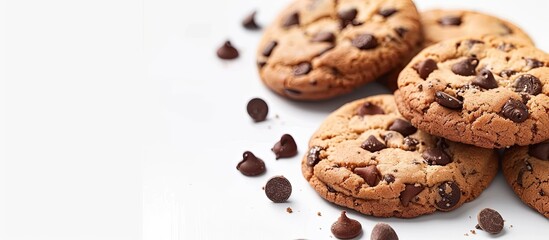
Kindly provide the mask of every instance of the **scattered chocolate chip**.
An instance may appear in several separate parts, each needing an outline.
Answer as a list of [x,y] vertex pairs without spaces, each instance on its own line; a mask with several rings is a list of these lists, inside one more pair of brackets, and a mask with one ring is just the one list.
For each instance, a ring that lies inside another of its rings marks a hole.
[[366,150],[371,152],[375,152],[383,149],[386,148],[386,145],[377,139],[375,136],[371,135],[362,143],[361,147]]
[[274,49],[278,44],[276,41],[271,41],[268,43],[267,44],[262,52],[262,55],[266,57],[269,57],[272,53],[272,52]]
[[319,146],[314,146],[310,148],[307,155],[307,165],[310,166],[315,166],[320,160],[320,151],[323,149]]
[[472,76],[476,74],[476,70],[475,70],[479,62],[479,60],[475,58],[470,57],[470,58],[465,59],[454,64],[451,68],[452,72],[459,75],[464,76]]
[[237,58],[239,55],[238,50],[232,46],[231,42],[230,41],[226,41],[217,51],[217,56],[222,59],[229,60]]
[[459,26],[462,22],[462,21],[460,16],[445,16],[438,20],[438,22],[440,25],[447,26]]
[[525,58],[526,64],[529,67],[533,69],[536,68],[543,67],[544,65],[544,63],[536,59],[532,58]]
[[493,75],[491,71],[487,69],[482,69],[477,76],[473,79],[472,84],[481,87],[485,89],[490,89],[497,88],[498,84]]
[[303,62],[294,67],[293,72],[294,76],[299,76],[308,74],[312,69],[312,67],[310,63],[306,62]]
[[381,174],[375,165],[368,165],[370,166],[355,168],[353,172],[363,178],[370,187],[376,186],[379,182],[381,179]]
[[549,141],[546,141],[544,142],[532,145],[529,146],[529,149],[528,154],[541,160],[549,160]]
[[444,92],[439,91],[435,93],[435,101],[441,105],[447,108],[454,109],[461,109],[463,105],[463,102],[460,100]]
[[378,14],[384,17],[385,18],[386,18],[392,15],[398,11],[394,8],[383,8],[385,9],[380,9],[378,12]]
[[352,41],[352,45],[361,50],[366,50],[375,48],[378,44],[376,38],[371,34],[363,34],[356,36]]
[[497,234],[501,232],[504,226],[504,221],[501,215],[495,210],[488,208],[484,208],[486,209],[481,210],[478,215],[477,218],[480,229],[492,234]]
[[319,32],[312,37],[311,41],[314,42],[334,42],[335,40],[335,36],[333,33],[329,32]]
[[517,73],[516,71],[512,70],[503,70],[500,74],[501,77],[508,78]]
[[520,101],[513,99],[509,99],[503,107],[501,112],[504,116],[505,117],[513,121],[514,122],[519,123],[523,122],[527,119],[529,114],[528,111],[527,106],[525,105]]
[[257,158],[254,154],[248,151],[246,151],[243,155],[243,161],[239,162],[236,168],[244,175],[247,176],[256,176],[261,174],[265,172],[266,168],[264,163],[262,159]]
[[350,239],[354,238],[358,236],[362,233],[362,228],[361,224],[357,220],[351,219],[346,216],[346,211],[342,211],[342,212],[340,216],[337,221],[332,224],[331,229],[332,234],[337,238],[342,239]]
[[351,24],[354,20],[356,17],[358,12],[357,11],[355,8],[351,8],[351,9],[342,10],[338,12],[338,18],[340,19],[341,23],[341,28],[343,28],[349,24]]
[[444,182],[438,186],[438,195],[440,196],[440,200],[436,200],[436,204],[439,210],[447,210],[453,208],[459,202],[461,195],[461,191],[458,185],[454,182]]
[[248,102],[247,107],[247,111],[250,117],[256,122],[260,122],[265,120],[268,113],[268,107],[267,103],[263,100],[259,98],[253,98]]
[[389,224],[385,223],[377,223],[372,230],[370,240],[399,240],[398,236],[394,230]]
[[372,115],[383,114],[385,113],[383,109],[376,105],[369,102],[365,102],[357,111],[357,113],[359,116]]
[[383,179],[388,183],[392,183],[396,180],[395,179],[394,175],[390,174],[385,174],[387,175],[384,175]]
[[291,95],[300,95],[302,92],[298,90],[295,89],[285,88],[284,91],[286,94]]
[[432,59],[428,58],[423,61],[419,62],[414,65],[413,64],[413,69],[415,69],[421,78],[425,80],[434,70],[438,69],[436,61],[435,61]]
[[257,13],[258,12],[254,11],[252,13],[247,16],[243,19],[242,24],[245,29],[252,30],[257,30],[261,28],[256,22],[255,19],[255,17]]
[[268,181],[265,186],[265,192],[268,198],[272,201],[276,203],[281,203],[286,201],[290,196],[292,191],[292,187],[291,184],[285,177],[281,176],[276,176],[274,177],[273,177],[269,180]]
[[419,145],[419,140],[416,139],[411,137],[405,137],[403,140],[403,142],[408,151],[415,151],[417,148],[418,143]]
[[422,155],[423,159],[430,165],[439,165],[444,166],[452,162],[452,160],[450,156],[443,150],[439,148],[432,148],[425,150]]
[[399,35],[397,36],[402,37],[409,31],[406,28],[402,27],[398,27],[393,30]]
[[528,74],[525,74],[520,76],[515,80],[514,87],[516,92],[522,92],[527,93],[532,95],[536,95],[542,92],[542,84],[540,80],[536,77],[532,75]]
[[284,134],[281,138],[279,142],[277,142],[271,150],[275,153],[276,157],[276,159],[283,158],[289,158],[294,156],[297,155],[297,146],[292,136],[288,134]]
[[404,191],[403,190],[400,194],[400,200],[401,202],[405,207],[408,206],[409,202],[422,191],[426,187],[419,185],[421,186],[415,186],[415,184],[406,184]]
[[402,134],[405,137],[409,135],[413,134],[418,130],[414,126],[410,124],[410,122],[400,119],[396,119],[389,128],[389,130],[398,132]]
[[300,21],[299,14],[298,12],[293,12],[284,19],[283,23],[283,27],[288,28],[294,25],[299,25]]

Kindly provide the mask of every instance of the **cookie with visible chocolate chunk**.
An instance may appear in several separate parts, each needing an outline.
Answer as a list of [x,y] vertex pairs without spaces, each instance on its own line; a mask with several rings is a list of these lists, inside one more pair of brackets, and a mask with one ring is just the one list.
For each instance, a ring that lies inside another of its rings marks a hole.
[[502,167],[505,178],[518,197],[526,204],[549,219],[549,140],[544,142],[528,146],[517,147],[513,147],[505,151]]
[[418,12],[411,0],[370,0],[348,1],[318,0],[296,0],[282,12],[266,30],[258,48],[257,61],[260,76],[265,85],[277,93],[288,98],[302,100],[317,100],[330,98],[347,93],[366,83],[374,80],[398,65],[420,40],[420,22]]
[[451,211],[479,196],[495,177],[498,167],[497,155],[494,150],[479,148],[438,138],[416,129],[399,114],[393,96],[389,95],[380,95],[348,103],[330,115],[310,139],[308,152],[302,161],[302,173],[313,188],[325,199],[336,204],[356,210],[364,214],[382,217],[395,217],[410,218],[438,211]]
[[427,48],[415,57],[401,73],[398,80],[399,89],[394,94],[400,112],[416,127],[436,136],[444,137],[450,140],[487,148],[500,148],[516,145],[522,146],[541,142],[549,138],[549,54],[527,44],[493,36],[447,40]]

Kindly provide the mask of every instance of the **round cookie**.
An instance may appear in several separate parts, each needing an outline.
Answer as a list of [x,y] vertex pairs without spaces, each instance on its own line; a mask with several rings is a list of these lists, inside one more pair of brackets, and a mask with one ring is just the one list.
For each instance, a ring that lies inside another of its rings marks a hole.
[[394,94],[400,112],[415,126],[431,134],[455,141],[486,148],[501,148],[514,145],[527,145],[541,142],[549,138],[549,59],[549,55],[533,46],[493,36],[487,36],[478,38],[455,39],[442,42],[427,48],[415,57],[401,73],[398,80],[399,89]]
[[344,1],[322,0],[296,0],[282,12],[266,30],[258,48],[257,61],[260,76],[265,85],[280,95],[293,99],[304,100],[317,100],[330,98],[347,93],[366,83],[374,80],[395,67],[420,40],[420,24],[418,12],[411,0],[366,0]]
[[502,163],[503,173],[510,186],[522,201],[549,219],[549,141],[538,144],[520,147],[514,147],[505,151],[504,159]]
[[323,123],[310,139],[308,152],[302,162],[302,173],[313,188],[325,199],[336,204],[356,210],[364,214],[382,217],[395,217],[410,218],[438,211],[450,211],[479,196],[495,177],[498,167],[497,155],[494,150],[474,147],[438,138],[416,129],[403,119],[398,112],[392,95],[378,95],[349,103],[332,113]]

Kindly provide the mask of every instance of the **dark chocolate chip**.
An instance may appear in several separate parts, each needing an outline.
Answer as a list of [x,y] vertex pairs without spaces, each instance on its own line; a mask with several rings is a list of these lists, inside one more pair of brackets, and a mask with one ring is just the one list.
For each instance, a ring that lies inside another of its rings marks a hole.
[[400,194],[400,200],[402,205],[406,207],[412,199],[420,193],[426,187],[419,185],[420,186],[415,186],[415,184],[406,184],[405,187],[404,192],[403,190]]
[[368,165],[370,166],[355,168],[353,172],[363,178],[370,187],[376,186],[379,182],[381,179],[381,174],[375,165]]
[[394,175],[390,174],[385,174],[387,175],[384,175],[383,179],[388,183],[392,183],[396,180],[395,179]]
[[445,138],[443,138],[437,137],[436,144],[437,147],[441,149],[445,149],[449,147],[449,146]]
[[377,223],[372,230],[370,240],[399,240],[398,236],[394,230],[389,224],[385,223]]
[[403,142],[408,151],[415,151],[417,148],[418,143],[419,145],[419,140],[416,139],[411,137],[405,137],[403,140]]
[[242,24],[245,29],[252,30],[257,30],[261,28],[256,22],[255,19],[255,17],[257,13],[258,12],[254,11],[249,15],[247,16],[243,19]]
[[262,52],[262,55],[266,57],[269,57],[272,53],[272,52],[274,49],[278,44],[276,41],[271,41],[268,43],[267,44]]
[[323,150],[320,146],[314,146],[310,148],[307,155],[307,165],[313,167],[311,166],[315,166],[320,160],[320,151]]
[[376,38],[371,34],[363,34],[356,36],[352,41],[352,45],[361,50],[366,50],[376,48],[378,45]]
[[398,132],[402,134],[405,137],[409,135],[413,134],[418,130],[414,126],[410,124],[410,122],[400,119],[396,119],[389,128],[389,130]]
[[361,147],[366,150],[371,152],[375,152],[383,149],[386,148],[386,145],[377,139],[375,136],[371,135],[362,143]]
[[276,157],[276,159],[283,158],[289,158],[294,156],[297,155],[297,146],[292,136],[288,134],[284,134],[281,138],[274,146],[271,150],[275,153]]
[[300,20],[299,13],[297,12],[293,12],[284,19],[283,23],[283,27],[288,28],[295,25],[299,25],[300,24]]
[[268,107],[267,103],[263,100],[259,98],[253,98],[248,102],[247,107],[247,111],[250,117],[256,122],[260,122],[265,120],[268,113]]
[[295,89],[285,88],[284,91],[286,94],[291,95],[300,95],[302,92],[298,90]]
[[276,203],[281,203],[286,201],[290,196],[292,192],[292,188],[291,184],[285,177],[281,176],[276,176],[274,177],[273,177],[269,180],[268,181],[265,186],[265,192],[268,198],[272,201]]
[[385,9],[380,9],[378,12],[378,14],[384,17],[385,18],[386,18],[392,15],[397,12],[397,9],[393,8],[383,8]]
[[306,62],[303,62],[294,67],[293,72],[294,76],[299,76],[308,74],[312,69],[312,67],[310,63]]
[[439,210],[448,210],[452,208],[458,204],[461,196],[461,191],[458,185],[454,182],[444,182],[438,186],[438,194],[440,197],[440,199],[436,201],[436,204]]
[[218,47],[217,53],[216,51],[218,57],[222,59],[228,60],[237,58],[239,55],[238,50],[232,46],[231,42],[230,41],[226,41],[219,49]]
[[243,155],[243,160],[237,164],[237,170],[239,170],[243,175],[250,176],[256,176],[261,174],[265,172],[266,168],[264,163],[262,159],[257,158],[254,154],[248,151],[246,151]]
[[362,233],[362,228],[361,224],[357,220],[351,219],[346,216],[346,211],[342,211],[342,212],[340,216],[337,221],[332,224],[331,229],[332,234],[337,238],[342,239],[350,239],[354,238],[358,236]]
[[402,37],[409,31],[406,28],[402,27],[398,27],[393,30],[399,35],[397,36]]
[[503,229],[504,225],[504,221],[501,215],[495,210],[488,208],[484,208],[486,209],[481,210],[478,215],[477,218],[480,229],[492,234],[496,234],[500,233]]
[[516,71],[512,70],[503,70],[500,74],[501,77],[508,78],[517,73]]
[[463,76],[472,76],[476,75],[476,68],[479,62],[479,60],[475,58],[470,57],[468,58],[458,62],[453,65],[452,65],[451,69],[453,73]]
[[532,95],[536,95],[542,92],[542,84],[540,80],[536,77],[532,75],[528,74],[525,74],[520,76],[515,80],[514,87],[516,92],[522,92],[527,93]]
[[527,106],[520,101],[513,99],[509,99],[503,107],[501,113],[502,111],[503,116],[513,121],[513,122],[520,123],[524,122],[528,117],[529,115]]
[[376,105],[369,102],[365,102],[357,111],[357,114],[361,116],[368,115],[372,115],[383,114],[385,113],[383,109]]
[[319,32],[312,37],[311,41],[314,42],[330,42],[330,43],[335,41],[335,36],[333,33],[329,32]]
[[454,109],[461,109],[463,105],[463,102],[460,100],[444,92],[439,91],[435,93],[435,98],[436,102],[443,106],[447,108]]
[[353,21],[356,17],[358,12],[357,11],[355,8],[351,8],[351,9],[342,10],[338,12],[338,18],[340,19],[341,23],[341,27],[343,28],[349,24],[353,22]]
[[462,22],[462,21],[460,16],[445,16],[438,20],[438,22],[440,25],[447,26],[459,26]]
[[436,61],[435,61],[432,59],[429,58],[417,63],[413,65],[413,70],[414,68],[422,79],[426,79],[434,70],[438,69]]
[[497,88],[498,84],[493,75],[492,72],[487,69],[482,69],[477,76],[473,79],[472,84],[481,87],[485,89],[490,89]]
[[529,149],[528,154],[541,160],[549,160],[549,141],[546,141],[544,142],[532,145],[529,146]]
[[423,159],[430,165],[439,165],[444,166],[452,162],[452,160],[450,156],[443,150],[439,148],[432,148],[424,151],[422,155]]
[[544,65],[544,63],[536,59],[532,58],[525,58],[526,64],[529,67],[533,69],[536,68],[543,67]]

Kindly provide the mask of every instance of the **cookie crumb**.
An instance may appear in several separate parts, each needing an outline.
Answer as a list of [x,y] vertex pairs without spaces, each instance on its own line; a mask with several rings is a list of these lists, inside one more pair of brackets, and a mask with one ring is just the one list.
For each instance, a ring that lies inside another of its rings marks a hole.
[[[317,212],[317,216],[322,216],[321,212]],[[511,226],[512,226],[512,225],[511,224]]]
[[464,235],[465,236],[469,236],[466,232]]
[[513,225],[510,225],[509,228],[513,228]]
[[279,119],[279,115],[277,114],[275,114],[275,118],[278,119]]
[[291,214],[292,212],[293,214],[293,212],[292,208],[288,207],[286,210],[287,212]]
[[469,231],[473,234],[476,234],[476,231],[475,230],[471,230]]

